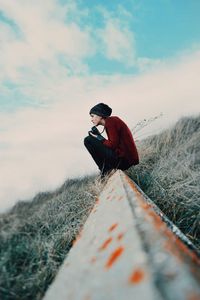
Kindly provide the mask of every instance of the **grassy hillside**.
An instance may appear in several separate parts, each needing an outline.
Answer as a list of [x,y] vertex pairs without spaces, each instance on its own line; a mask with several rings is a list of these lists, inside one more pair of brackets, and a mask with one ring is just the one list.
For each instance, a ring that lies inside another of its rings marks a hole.
[[[85,222],[95,202],[96,197],[104,186],[96,175],[72,180],[67,180],[60,188],[53,192],[40,193],[30,202],[20,201],[7,213],[0,215],[0,270],[0,299],[41,299],[52,280],[70,248],[75,237]],[[163,211],[193,242],[196,246],[200,246],[199,234],[200,180],[200,116],[180,119],[174,127],[164,131],[158,135],[152,136],[138,143],[138,147],[140,155],[140,164],[125,171]]]
[[0,299],[4,300],[11,299],[19,300],[28,299],[41,299],[49,285],[55,276],[58,269],[72,245],[72,243],[88,216],[103,185],[95,176],[88,177],[71,180],[67,180],[60,188],[51,193],[47,192],[38,194],[31,202],[20,201],[7,213],[0,215],[0,226],[1,230],[0,235]]
[[200,115],[193,117],[184,117],[177,122],[175,126],[164,131],[160,134],[149,137],[138,144],[140,156],[140,164],[130,169],[126,172],[141,188],[182,231],[199,249],[200,247],[200,228],[199,224],[200,218]]

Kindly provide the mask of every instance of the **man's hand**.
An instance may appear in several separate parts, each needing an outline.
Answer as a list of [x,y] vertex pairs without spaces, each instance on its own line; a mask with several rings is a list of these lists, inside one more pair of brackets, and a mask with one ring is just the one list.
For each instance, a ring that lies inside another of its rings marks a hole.
[[105,140],[105,139],[101,134],[97,135],[93,134],[90,130],[88,133],[90,133],[88,134],[96,138],[101,141]]
[[90,135],[96,138],[97,138],[97,135],[93,134],[90,130],[89,135]]

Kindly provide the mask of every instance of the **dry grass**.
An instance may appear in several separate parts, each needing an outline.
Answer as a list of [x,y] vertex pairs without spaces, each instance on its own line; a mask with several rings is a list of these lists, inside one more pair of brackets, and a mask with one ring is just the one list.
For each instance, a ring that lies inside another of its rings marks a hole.
[[21,300],[26,299],[41,299],[47,288],[54,278],[59,267],[63,261],[71,247],[73,241],[85,222],[90,212],[94,205],[96,197],[102,189],[104,185],[98,176],[92,176],[71,180],[67,180],[60,188],[51,193],[47,192],[38,194],[31,202],[21,201],[16,204],[9,213],[0,215],[0,226],[1,230],[0,237],[0,299],[6,300],[9,299]]
[[200,231],[199,223],[200,217],[200,115],[194,117],[186,117],[179,120],[174,127],[164,131],[160,134],[149,137],[138,144],[140,156],[140,164],[128,170],[127,173],[142,189],[161,209],[199,249],[200,241],[199,237]]
[[[0,225],[1,229],[0,238],[0,298],[5,300],[12,299],[41,299],[71,247],[73,241],[88,217],[98,195],[106,182],[102,183],[99,177],[94,175],[82,178],[67,180],[57,191],[40,193],[30,202],[23,201],[19,202],[7,213],[0,215]],[[130,169],[126,172],[163,211],[193,242],[198,248],[200,244],[199,233],[200,182],[200,116],[190,118],[184,118],[178,121],[176,126],[165,131],[158,135],[152,136],[142,141],[138,145],[140,156],[140,164]]]

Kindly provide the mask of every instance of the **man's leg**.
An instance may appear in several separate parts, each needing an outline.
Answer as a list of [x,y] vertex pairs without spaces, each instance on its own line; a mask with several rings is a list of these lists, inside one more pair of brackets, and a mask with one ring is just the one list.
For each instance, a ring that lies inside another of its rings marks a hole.
[[102,142],[97,139],[96,138],[91,136],[87,136],[84,140],[84,144],[93,158],[96,163],[103,174],[116,167],[119,162],[118,158],[116,154],[113,150],[102,144]]
[[98,144],[102,143],[99,141],[98,141],[99,143],[94,143],[96,142],[92,139],[96,139],[94,137],[88,136],[84,139],[84,144],[87,149],[91,155],[95,162],[101,171],[103,165],[103,161],[101,155],[99,155],[99,153]]

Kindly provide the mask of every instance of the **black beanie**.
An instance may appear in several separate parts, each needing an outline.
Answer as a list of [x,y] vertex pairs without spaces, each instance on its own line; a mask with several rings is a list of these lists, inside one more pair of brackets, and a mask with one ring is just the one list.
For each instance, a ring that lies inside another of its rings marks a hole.
[[112,112],[112,110],[108,105],[103,103],[100,103],[91,108],[90,112],[88,113],[91,114],[95,114],[99,116],[106,117],[110,116]]

